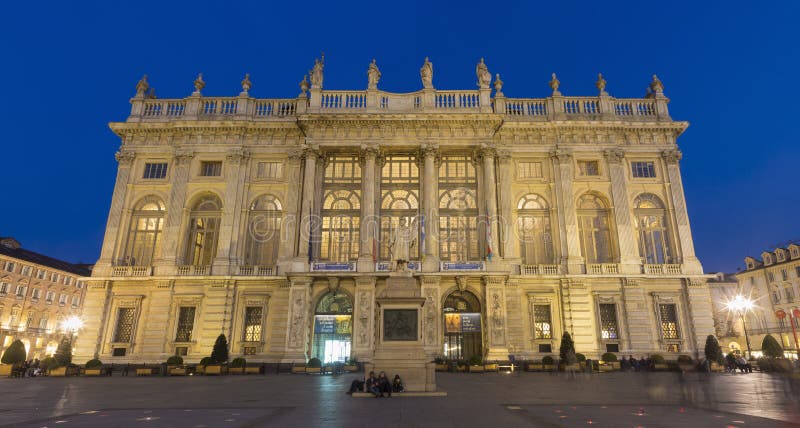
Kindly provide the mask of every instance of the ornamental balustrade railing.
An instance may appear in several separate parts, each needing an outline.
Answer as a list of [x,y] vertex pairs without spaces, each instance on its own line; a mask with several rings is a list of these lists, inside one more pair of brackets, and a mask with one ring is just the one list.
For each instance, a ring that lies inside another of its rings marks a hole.
[[595,275],[600,274],[619,274],[619,264],[615,263],[594,263],[590,264],[586,264],[586,273]]
[[111,273],[113,277],[119,277],[130,276],[135,277],[152,276],[152,266],[114,266]]
[[238,275],[245,276],[274,276],[277,272],[277,268],[274,266],[260,266],[256,265],[250,266],[243,265],[238,267]]
[[561,273],[560,265],[554,264],[521,264],[520,267],[520,275],[557,275]]
[[392,93],[378,90],[340,91],[311,89],[310,94],[291,99],[258,99],[243,95],[236,97],[208,97],[196,95],[181,99],[161,99],[138,97],[131,99],[132,107],[128,122],[161,122],[183,120],[283,121],[292,120],[309,113],[340,114],[357,113],[491,113],[503,115],[506,120],[517,121],[542,121],[581,120],[604,121],[671,121],[667,107],[668,99],[664,96],[638,99],[625,99],[608,96],[584,97],[553,96],[545,98],[507,98],[502,94],[490,99],[488,90],[444,90],[426,89],[409,93]]
[[643,273],[650,275],[679,275],[682,273],[681,264],[643,264]]
[[205,265],[206,266],[198,265],[181,265],[177,267],[177,272],[176,272],[178,276],[203,276],[210,275],[211,271],[211,266]]

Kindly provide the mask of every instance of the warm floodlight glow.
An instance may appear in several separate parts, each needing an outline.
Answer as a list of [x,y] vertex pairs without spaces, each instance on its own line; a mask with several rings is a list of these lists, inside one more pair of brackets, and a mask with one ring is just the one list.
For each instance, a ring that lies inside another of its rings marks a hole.
[[83,321],[79,317],[75,316],[71,316],[65,320],[62,324],[62,328],[66,331],[72,332],[76,332],[81,329],[83,325]]
[[754,306],[753,301],[741,295],[737,295],[736,297],[727,304],[728,309],[734,311],[745,311],[743,312],[750,311]]

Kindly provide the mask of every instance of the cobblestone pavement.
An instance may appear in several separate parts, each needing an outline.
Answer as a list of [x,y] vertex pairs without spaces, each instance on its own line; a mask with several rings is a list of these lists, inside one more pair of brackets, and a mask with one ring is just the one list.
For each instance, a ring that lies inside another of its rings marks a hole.
[[336,376],[288,375],[163,378],[48,378],[0,379],[0,426],[41,427],[216,427],[365,426],[502,427],[506,426],[571,427],[594,425],[612,427],[777,427],[800,426],[800,404],[797,387],[780,377],[763,374],[705,376],[690,374],[686,377],[670,373],[616,373],[580,375],[573,379],[557,374],[516,372],[512,374],[438,374],[439,387],[448,393],[448,397],[430,398],[395,397],[390,399],[352,398],[344,392],[357,374]]

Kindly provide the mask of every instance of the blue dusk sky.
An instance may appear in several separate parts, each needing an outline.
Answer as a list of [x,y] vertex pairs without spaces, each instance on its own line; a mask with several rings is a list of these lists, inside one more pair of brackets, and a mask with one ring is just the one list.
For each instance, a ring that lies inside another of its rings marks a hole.
[[375,57],[382,72],[381,89],[400,93],[421,88],[418,71],[425,55],[435,64],[434,85],[442,90],[475,88],[475,63],[483,56],[491,72],[501,74],[507,97],[546,97],[551,72],[557,72],[564,95],[596,95],[596,74],[602,71],[612,97],[642,97],[653,73],[663,80],[672,118],[692,123],[678,142],[683,153],[682,170],[696,250],[706,272],[735,271],[745,258],[781,242],[800,238],[798,179],[800,142],[798,98],[782,89],[798,86],[800,2],[582,2],[576,1],[464,2],[296,2],[157,2],[137,1],[53,2],[15,1],[4,4],[0,29],[0,49],[2,53],[0,107],[2,194],[0,205],[0,236],[15,236],[28,249],[73,262],[96,262],[100,249],[117,168],[114,155],[120,143],[106,123],[126,120],[136,82],[146,72],[160,99],[189,96],[196,73],[202,72],[207,83],[204,95],[229,96],[238,94],[243,73],[251,73],[254,97],[295,97],[299,91],[297,84],[321,51],[325,51],[325,89],[364,89],[368,63]]

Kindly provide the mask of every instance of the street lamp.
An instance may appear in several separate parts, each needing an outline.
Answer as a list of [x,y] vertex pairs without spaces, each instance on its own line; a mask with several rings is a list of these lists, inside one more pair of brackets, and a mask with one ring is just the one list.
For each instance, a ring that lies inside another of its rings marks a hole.
[[73,338],[74,334],[78,332],[82,328],[84,323],[83,323],[82,319],[77,316],[71,316],[62,322],[62,326],[63,330],[69,333],[69,340],[70,350],[72,349],[73,343]]
[[747,347],[748,359],[752,356],[749,338],[746,327],[745,314],[754,307],[753,301],[741,295],[736,295],[727,305],[728,311],[737,312],[741,319]]

